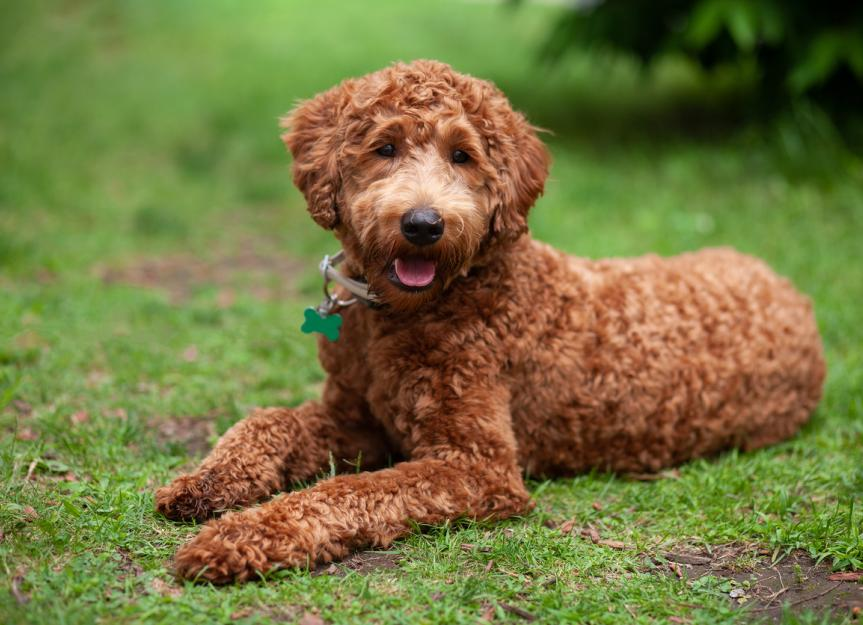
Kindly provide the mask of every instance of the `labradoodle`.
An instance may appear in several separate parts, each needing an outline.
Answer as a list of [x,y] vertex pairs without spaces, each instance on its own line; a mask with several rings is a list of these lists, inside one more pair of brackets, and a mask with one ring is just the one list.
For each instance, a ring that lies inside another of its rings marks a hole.
[[526,512],[533,506],[522,475],[556,476],[596,469],[617,472],[649,472],[734,447],[748,451],[792,436],[818,404],[826,369],[811,302],[759,260],[728,249],[710,249],[668,258],[652,256],[595,261],[569,256],[530,238],[526,214],[543,191],[550,159],[534,128],[492,83],[458,73],[440,62],[415,61],[347,81],[299,105],[283,121],[283,139],[293,156],[293,177],[316,223],[333,231],[343,247],[343,268],[326,263],[325,274],[341,284],[314,314],[341,317],[340,337],[320,337],[320,359],[327,376],[321,399],[293,408],[261,408],[230,428],[198,469],[156,492],[156,509],[171,519],[204,519],[234,508],[248,506],[336,467],[340,474],[242,511],[229,512],[210,522],[175,555],[177,575],[220,583],[247,580],[279,567],[302,567],[338,559],[363,546],[384,547],[419,524],[436,524],[460,517],[501,518]]

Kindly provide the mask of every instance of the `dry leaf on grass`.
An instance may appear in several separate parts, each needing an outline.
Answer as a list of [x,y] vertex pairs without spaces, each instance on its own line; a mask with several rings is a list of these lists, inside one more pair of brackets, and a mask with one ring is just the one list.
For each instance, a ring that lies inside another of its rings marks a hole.
[[73,425],[80,425],[89,422],[89,414],[86,410],[81,410],[74,413],[70,416],[70,420]]
[[483,608],[480,618],[486,621],[490,622],[494,620],[495,616],[495,607],[492,603],[483,602],[482,606]]
[[22,441],[34,441],[39,438],[38,434],[31,428],[27,426],[19,428],[16,435],[16,439]]
[[863,577],[863,571],[848,571],[846,572],[842,572],[836,573],[829,575],[827,579],[830,581],[860,581]]
[[309,612],[305,612],[299,622],[299,625],[326,625],[326,621],[325,621],[319,616]]
[[150,587],[152,591],[163,596],[178,597],[182,595],[183,593],[182,589],[178,587],[172,586],[160,578],[154,578],[150,583]]

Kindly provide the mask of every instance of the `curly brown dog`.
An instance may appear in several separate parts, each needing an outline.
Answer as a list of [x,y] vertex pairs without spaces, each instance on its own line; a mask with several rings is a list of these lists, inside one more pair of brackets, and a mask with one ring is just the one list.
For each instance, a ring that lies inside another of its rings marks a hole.
[[819,400],[825,371],[821,344],[810,301],[760,261],[728,249],[707,250],[666,259],[656,257],[595,261],[570,257],[530,238],[525,217],[544,187],[550,157],[532,127],[496,87],[437,62],[416,61],[347,81],[299,105],[284,121],[284,140],[294,157],[293,174],[315,222],[336,234],[345,251],[345,275],[366,283],[374,301],[342,307],[342,335],[336,342],[320,339],[320,360],[328,375],[321,402],[257,410],[227,431],[197,471],[156,492],[157,509],[172,519],[202,519],[255,503],[336,466],[344,473],[241,512],[231,512],[209,523],[175,555],[178,575],[220,583],[247,580],[269,570],[331,561],[366,546],[384,547],[419,524],[435,524],[460,517],[501,518],[525,512],[533,506],[522,474],[554,476],[597,468],[616,472],[652,471],[732,447],[753,449],[788,438],[805,422]]

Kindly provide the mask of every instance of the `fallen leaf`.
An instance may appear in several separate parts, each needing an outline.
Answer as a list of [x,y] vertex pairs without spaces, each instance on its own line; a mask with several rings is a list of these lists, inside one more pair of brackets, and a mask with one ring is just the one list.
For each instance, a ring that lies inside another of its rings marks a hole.
[[20,575],[13,576],[11,587],[11,592],[20,606],[29,603],[30,599],[29,594],[22,591],[21,587],[24,582],[24,577]]
[[184,349],[182,353],[182,358],[187,362],[193,362],[197,360],[199,353],[197,348],[194,344]]
[[303,616],[299,621],[299,625],[326,625],[326,621],[325,621],[320,617],[314,614],[309,612],[305,612]]
[[599,543],[601,538],[597,530],[591,526],[582,529],[580,533],[583,537],[589,538],[594,544]]
[[668,617],[669,622],[674,623],[678,625],[684,625],[690,623],[691,621],[685,618],[675,616],[672,616]]
[[485,602],[481,605],[483,605],[483,610],[480,618],[490,622],[494,620],[495,616],[495,609],[494,605],[490,603]]
[[178,597],[184,593],[181,588],[172,586],[163,580],[155,577],[150,583],[151,590],[163,596]]
[[683,574],[682,566],[674,562],[669,562],[668,565],[670,569],[674,572],[679,579],[683,579],[684,575]]
[[595,500],[592,504],[593,509],[597,511],[602,511],[603,507],[601,503]]
[[863,579],[863,571],[848,571],[846,572],[842,572],[836,573],[829,575],[827,579],[830,581],[858,581]]
[[494,566],[494,560],[490,560],[487,564],[484,569],[484,573],[486,573],[486,574],[490,572]]
[[89,412],[82,410],[74,413],[70,416],[70,420],[73,425],[80,425],[85,423],[89,421]]
[[34,441],[39,438],[38,434],[31,428],[27,426],[25,426],[18,429],[16,436],[17,440],[24,441]]
[[562,534],[570,534],[574,528],[575,522],[574,520],[567,520],[561,524],[559,529]]
[[559,522],[552,519],[546,519],[543,523],[544,526],[549,529],[555,529],[559,526]]
[[230,614],[231,620],[238,620],[250,616],[253,612],[252,608],[243,608],[235,611]]
[[28,505],[23,507],[22,511],[26,518],[25,519],[26,522],[31,522],[36,520],[40,517],[37,511],[31,506]]

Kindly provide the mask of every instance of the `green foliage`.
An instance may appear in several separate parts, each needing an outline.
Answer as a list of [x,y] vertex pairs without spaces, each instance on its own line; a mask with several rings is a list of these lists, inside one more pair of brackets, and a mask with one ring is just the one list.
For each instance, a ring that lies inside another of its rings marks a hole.
[[561,16],[547,39],[544,52],[549,58],[558,58],[570,47],[607,47],[633,54],[646,63],[663,54],[683,54],[709,69],[721,64],[754,65],[759,75],[764,95],[779,99],[789,95],[815,94],[825,98],[830,104],[850,106],[851,102],[839,100],[851,96],[857,103],[863,92],[863,5],[854,2],[828,3],[806,0],[660,0],[648,4],[637,0],[605,0],[574,9]]

